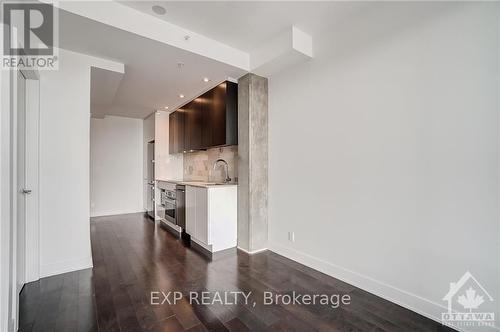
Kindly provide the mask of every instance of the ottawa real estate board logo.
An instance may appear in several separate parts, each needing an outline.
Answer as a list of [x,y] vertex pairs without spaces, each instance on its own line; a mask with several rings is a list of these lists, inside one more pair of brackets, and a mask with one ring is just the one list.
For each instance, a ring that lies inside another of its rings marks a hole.
[[487,302],[494,302],[493,298],[471,273],[468,271],[456,282],[451,282],[447,293],[442,300],[447,302],[447,312],[443,312],[441,316],[442,324],[458,328],[475,327],[495,327],[495,318],[493,312],[485,312],[479,308]]
[[58,63],[58,43],[58,16],[53,4],[36,2],[22,1],[2,1],[1,11],[2,25],[2,45],[3,49],[1,61],[2,69],[31,70],[53,70],[57,69]]

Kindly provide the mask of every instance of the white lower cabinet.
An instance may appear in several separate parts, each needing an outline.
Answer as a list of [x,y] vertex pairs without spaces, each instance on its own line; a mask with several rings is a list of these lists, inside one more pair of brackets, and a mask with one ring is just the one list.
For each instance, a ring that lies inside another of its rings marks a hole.
[[237,242],[237,186],[200,187],[192,186],[186,186],[186,231],[191,237],[191,239],[213,252],[230,248],[235,247]]
[[196,212],[195,210],[196,206],[196,187],[186,186],[185,195],[185,207],[186,229],[186,233],[187,233],[194,237],[195,236]]

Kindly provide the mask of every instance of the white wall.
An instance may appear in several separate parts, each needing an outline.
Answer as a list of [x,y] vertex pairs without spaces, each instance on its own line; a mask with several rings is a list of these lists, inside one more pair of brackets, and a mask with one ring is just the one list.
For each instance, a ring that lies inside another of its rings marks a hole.
[[148,164],[147,159],[147,148],[148,142],[155,139],[155,113],[153,113],[143,120],[143,207],[146,212],[147,208],[147,192],[149,189],[148,184],[147,173],[148,167],[147,169]]
[[[482,304],[481,311],[493,310],[499,318],[500,282],[499,164],[499,27],[499,6],[493,3],[472,4],[458,3],[374,3],[372,10],[357,14],[320,35],[314,35],[315,59],[270,78],[269,151],[269,236],[271,249],[432,317],[439,319],[450,282],[457,281],[468,269],[483,285],[497,302]],[[293,244],[287,238],[287,231],[294,231],[296,240]]]
[[90,124],[90,154],[91,165],[90,174],[91,178],[90,187],[91,204],[90,215],[97,216],[143,212],[143,120],[123,117],[108,116],[103,119],[92,118]]
[[91,267],[92,263],[90,246],[89,199],[89,171],[90,161],[89,157],[90,129],[90,66],[96,66],[111,70],[123,72],[123,65],[88,56],[61,50],[59,57],[59,71],[44,71],[40,75],[40,275],[45,276]]
[[163,112],[155,113],[155,175],[156,179],[183,180],[183,154],[177,154],[169,155],[169,112]]

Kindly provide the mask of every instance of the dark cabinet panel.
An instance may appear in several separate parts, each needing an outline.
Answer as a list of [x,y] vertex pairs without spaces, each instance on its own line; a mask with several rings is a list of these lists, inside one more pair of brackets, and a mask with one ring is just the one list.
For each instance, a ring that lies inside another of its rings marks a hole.
[[231,82],[227,82],[226,95],[226,138],[225,145],[238,145],[238,84]]
[[227,91],[225,82],[223,83],[213,89],[214,93],[213,94],[212,109],[211,116],[211,120],[213,124],[213,128],[212,141],[210,145],[215,146],[227,144],[226,143],[226,93]]
[[184,137],[184,109],[180,109],[174,112],[169,115],[169,154],[176,153],[180,153],[185,150]]
[[237,99],[237,84],[226,81],[213,88],[184,106],[170,115],[170,153],[177,153],[238,144],[238,122]]
[[178,152],[175,147],[175,141],[176,137],[175,132],[177,128],[175,122],[176,112],[174,112],[169,114],[169,153],[171,154],[176,153]]
[[211,101],[206,106],[204,120],[204,124],[203,145],[205,148],[231,145],[237,145],[237,84],[230,82],[224,82],[208,92],[207,98]]
[[202,149],[202,138],[203,116],[203,111],[201,107],[201,103],[197,100],[193,100],[184,107],[185,111],[185,130],[184,134],[185,150],[197,150]]
[[179,153],[183,152],[186,148],[185,147],[185,114],[184,110],[181,109],[178,113],[177,118],[177,129],[176,136],[177,134],[176,147],[178,153]]
[[202,125],[202,147],[208,147],[212,146],[212,138],[213,134],[214,126],[212,119],[213,106],[213,89],[203,94],[199,99],[202,101],[202,114],[203,118]]
[[184,116],[184,146],[185,150],[189,150],[190,149],[191,141],[190,137],[193,125],[193,115],[191,111],[190,113],[190,108],[191,106],[189,102],[188,104],[187,104],[183,106]]

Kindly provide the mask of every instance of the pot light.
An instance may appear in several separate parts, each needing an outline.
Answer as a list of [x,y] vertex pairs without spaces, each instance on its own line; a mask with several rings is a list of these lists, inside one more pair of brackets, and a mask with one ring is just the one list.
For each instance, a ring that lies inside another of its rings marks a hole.
[[152,5],[152,10],[155,14],[160,15],[164,15],[166,13],[166,9],[163,7],[158,5],[154,5],[153,7]]
[[186,97],[182,94],[179,94],[180,99],[181,98],[182,98]]
[[206,77],[204,78],[203,79],[204,82],[209,82],[210,80],[210,79]]
[[167,109],[170,107],[166,106],[163,108],[167,110]]

